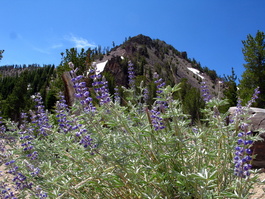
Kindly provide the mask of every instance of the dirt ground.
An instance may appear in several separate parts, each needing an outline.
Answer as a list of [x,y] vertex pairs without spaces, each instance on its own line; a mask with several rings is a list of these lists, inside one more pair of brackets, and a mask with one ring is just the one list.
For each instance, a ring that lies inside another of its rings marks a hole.
[[251,192],[249,192],[254,194],[250,196],[249,199],[265,199],[265,171],[262,171],[264,172],[258,174],[259,176],[259,182],[254,185],[254,188],[255,189],[251,190]]

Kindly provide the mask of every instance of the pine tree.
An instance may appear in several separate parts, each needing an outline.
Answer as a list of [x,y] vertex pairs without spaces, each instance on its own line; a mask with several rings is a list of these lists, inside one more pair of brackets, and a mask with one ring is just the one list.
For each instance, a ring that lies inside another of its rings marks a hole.
[[0,50],[0,61],[3,57],[2,55],[4,52],[4,50]]
[[225,87],[224,94],[225,98],[227,98],[229,103],[229,106],[236,106],[237,104],[237,83],[236,85],[237,75],[236,77],[233,67],[232,70],[232,74],[228,76],[225,76],[225,81],[224,83]]
[[242,50],[246,64],[244,64],[245,69],[246,69],[242,76],[242,78],[239,85],[240,90],[239,91],[240,96],[243,102],[243,103],[248,101],[251,97],[256,87],[259,87],[260,91],[259,99],[257,101],[255,105],[261,108],[265,107],[265,37],[264,32],[258,31],[257,32],[255,37],[254,37],[250,35],[247,36],[247,40],[243,41],[242,40],[243,46],[244,46]]

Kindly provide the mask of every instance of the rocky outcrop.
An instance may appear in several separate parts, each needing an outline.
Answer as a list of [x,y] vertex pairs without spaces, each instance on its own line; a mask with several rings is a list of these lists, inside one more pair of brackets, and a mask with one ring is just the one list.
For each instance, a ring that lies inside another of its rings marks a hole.
[[[255,134],[259,133],[259,136],[264,140],[255,141],[252,146],[251,148],[253,152],[253,154],[256,154],[256,156],[252,163],[252,166],[256,168],[265,168],[265,109],[257,108],[250,108],[249,110],[249,114],[252,115],[250,119],[251,129],[251,131]],[[234,114],[237,108],[238,107],[230,107],[229,109],[229,113]]]
[[[253,132],[261,128],[264,129],[265,129],[265,109],[260,108],[256,108],[252,107],[249,110],[249,114],[252,115],[250,119],[252,125],[252,129],[251,129]],[[237,109],[237,107],[230,107],[228,111],[232,114],[234,114]]]
[[124,62],[122,62],[122,58],[119,56],[114,56],[116,57],[112,57],[108,62],[105,67],[104,72],[110,73],[113,78],[114,76],[115,84],[121,86],[126,86],[128,82],[128,75],[127,73],[128,63]]

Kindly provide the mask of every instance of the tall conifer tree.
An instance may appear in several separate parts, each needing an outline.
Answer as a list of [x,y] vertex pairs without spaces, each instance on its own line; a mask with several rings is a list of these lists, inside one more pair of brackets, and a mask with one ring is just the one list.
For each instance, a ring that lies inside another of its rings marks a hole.
[[232,74],[228,76],[225,76],[224,80],[225,80],[224,84],[225,84],[224,96],[228,99],[229,105],[230,106],[236,106],[237,104],[237,83],[236,85],[237,76],[235,75],[234,68],[232,68]]
[[256,103],[255,105],[261,108],[265,108],[265,37],[264,32],[258,31],[257,32],[255,37],[254,37],[250,35],[247,36],[247,40],[243,41],[242,40],[243,46],[244,46],[242,50],[246,64],[244,64],[245,69],[246,69],[242,76],[242,78],[239,85],[240,90],[239,91],[240,96],[244,102],[248,101],[251,97],[256,87],[259,87],[260,93],[259,98]]
[[4,52],[4,50],[0,50],[0,60],[1,60],[3,56],[2,55]]

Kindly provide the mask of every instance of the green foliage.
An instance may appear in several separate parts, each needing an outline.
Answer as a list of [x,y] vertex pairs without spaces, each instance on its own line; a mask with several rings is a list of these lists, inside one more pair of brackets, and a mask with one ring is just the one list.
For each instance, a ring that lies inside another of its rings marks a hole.
[[237,93],[237,83],[236,85],[237,75],[236,77],[233,67],[232,70],[232,74],[228,76],[225,76],[224,81],[224,85],[225,89],[223,93],[225,98],[228,99],[228,104],[226,112],[227,111],[229,107],[236,106],[237,104],[237,98],[238,100]]
[[240,87],[239,94],[243,101],[243,103],[245,103],[251,98],[251,94],[253,90],[257,87],[261,88],[260,89],[260,93],[261,93],[260,97],[255,105],[261,108],[265,107],[265,71],[265,36],[264,32],[258,31],[257,32],[255,38],[251,35],[247,35],[247,39],[243,41],[242,40],[243,45],[243,49],[242,50],[246,64],[244,64],[245,69],[246,69],[242,76],[242,79],[240,80],[239,89]]
[[65,53],[61,53],[62,57],[62,61],[59,67],[58,68],[58,74],[60,75],[65,71],[69,71],[71,70],[68,65],[69,62],[72,62],[75,66],[79,68],[79,72],[77,73],[81,74],[86,70],[88,65],[91,60],[90,59],[90,55],[91,49],[89,49],[86,51],[82,48],[80,52],[79,53],[77,48],[72,48],[70,49],[66,49],[66,51]]
[[4,50],[0,50],[0,61],[3,57],[3,55],[2,55],[4,52]]
[[108,87],[109,91],[113,96],[114,93],[114,89],[116,85],[115,84],[115,77],[111,74],[108,72],[103,72],[102,74],[104,78],[105,78],[108,83]]
[[[90,147],[85,148],[79,143],[79,139],[72,130],[61,134],[57,121],[56,123],[53,115],[49,116],[53,128],[47,129],[49,135],[31,140],[34,145],[34,150],[38,152],[38,158],[33,162],[41,171],[38,175],[32,176],[26,160],[28,153],[18,146],[21,130],[10,123],[10,129],[15,129],[5,134],[17,138],[17,142],[8,142],[11,158],[16,161],[20,172],[27,177],[28,181],[43,191],[48,193],[49,198],[178,198],[247,198],[249,190],[255,181],[254,177],[243,179],[236,177],[233,173],[233,161],[235,144],[238,139],[234,136],[239,133],[239,128],[241,124],[248,121],[237,121],[228,125],[224,122],[228,114],[220,114],[218,108],[227,102],[215,98],[208,103],[203,111],[206,117],[207,125],[190,126],[189,116],[183,113],[182,106],[179,100],[174,100],[173,94],[181,91],[181,84],[173,87],[167,86],[160,95],[159,100],[166,100],[168,107],[160,114],[166,127],[160,130],[154,130],[151,120],[150,113],[147,108],[143,109],[136,100],[135,104],[128,102],[126,107],[113,102],[98,107],[95,113],[82,111],[82,105],[78,103],[74,104],[70,111],[65,115],[67,120],[74,119],[75,125],[80,124],[87,130],[96,147],[92,152]],[[28,194],[34,194],[34,188],[21,190],[20,194],[24,197]],[[28,129],[32,128],[33,123],[26,123]],[[134,92],[129,90],[125,92]]]
[[215,70],[211,70],[207,67],[203,67],[203,72],[205,72],[208,76],[209,74],[209,76],[214,83],[215,81],[218,77],[216,71]]
[[0,92],[2,96],[0,103],[2,110],[2,115],[6,118],[10,118],[15,121],[19,120],[20,113],[23,111],[27,111],[32,108],[32,101],[30,100],[30,96],[38,92],[40,92],[46,102],[46,106],[49,110],[53,107],[56,100],[55,97],[59,90],[49,90],[47,96],[47,90],[52,83],[55,75],[55,69],[54,65],[47,65],[42,67],[35,67],[34,70],[30,70],[30,68],[26,68],[21,71],[19,75],[10,76],[6,76],[0,79],[1,86],[0,88]]
[[176,94],[175,96],[181,100],[183,106],[183,110],[185,114],[189,114],[191,118],[191,121],[192,125],[195,121],[199,121],[202,117],[202,115],[200,109],[204,108],[205,104],[202,98],[199,90],[193,87],[189,84],[188,85],[187,79],[182,79],[181,84],[181,88],[179,92],[178,93],[178,97]]
[[45,107],[50,111],[54,109],[55,107],[56,101],[58,100],[57,95],[58,91],[56,90],[51,90],[51,89],[47,91],[47,93],[45,101]]

